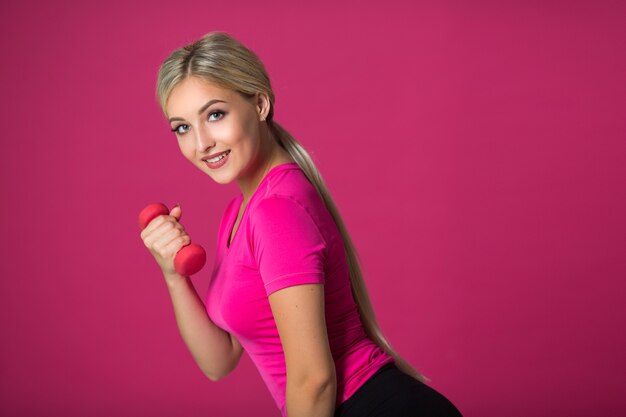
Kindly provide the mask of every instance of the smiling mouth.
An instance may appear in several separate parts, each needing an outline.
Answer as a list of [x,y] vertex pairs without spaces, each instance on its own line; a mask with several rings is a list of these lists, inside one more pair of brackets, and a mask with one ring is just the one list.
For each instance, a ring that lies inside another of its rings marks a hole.
[[230,152],[230,150],[229,150],[225,152],[216,157],[209,159],[208,159],[204,161],[210,163],[215,163],[225,158]]

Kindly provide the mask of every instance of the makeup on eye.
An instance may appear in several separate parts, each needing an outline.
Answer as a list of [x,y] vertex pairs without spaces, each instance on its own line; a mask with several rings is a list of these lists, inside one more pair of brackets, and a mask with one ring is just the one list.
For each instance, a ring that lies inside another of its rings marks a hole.
[[[211,121],[218,121],[222,119],[226,114],[227,113],[221,110],[214,110],[208,113],[209,119]],[[181,132],[178,130],[182,127],[186,127],[186,128],[190,127],[186,124],[181,124],[172,128],[171,127],[171,131],[176,133],[179,134],[183,134],[186,132]],[[223,115],[220,118],[211,120],[211,116],[214,114],[219,114]]]

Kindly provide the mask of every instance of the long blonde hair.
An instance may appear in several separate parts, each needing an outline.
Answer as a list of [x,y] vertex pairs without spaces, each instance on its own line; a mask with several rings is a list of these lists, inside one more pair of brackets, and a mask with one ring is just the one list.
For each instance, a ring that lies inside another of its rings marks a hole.
[[293,158],[316,189],[333,218],[342,236],[348,265],[353,297],[356,303],[366,334],[379,346],[393,357],[398,368],[422,382],[431,380],[414,368],[395,351],[383,335],[377,322],[361,271],[359,256],[336,206],[318,170],[308,153],[292,135],[273,119],[275,98],[269,77],[262,62],[257,55],[227,33],[220,31],[215,31],[207,34],[198,40],[174,51],[159,68],[156,92],[159,103],[164,114],[167,100],[174,87],[180,82],[190,76],[198,76],[214,84],[237,92],[247,98],[254,97],[259,91],[268,95],[271,105],[266,120],[277,141]]

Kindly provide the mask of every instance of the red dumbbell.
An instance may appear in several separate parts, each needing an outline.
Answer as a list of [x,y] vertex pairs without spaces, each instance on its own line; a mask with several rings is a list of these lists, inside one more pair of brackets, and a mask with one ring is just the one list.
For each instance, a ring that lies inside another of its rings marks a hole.
[[[181,275],[186,276],[193,275],[202,269],[206,261],[206,252],[201,246],[192,243],[181,248],[175,256],[174,261],[175,270]],[[160,215],[169,215],[170,211],[163,203],[153,203],[148,205],[140,212],[138,220],[139,226],[142,230],[155,218]]]

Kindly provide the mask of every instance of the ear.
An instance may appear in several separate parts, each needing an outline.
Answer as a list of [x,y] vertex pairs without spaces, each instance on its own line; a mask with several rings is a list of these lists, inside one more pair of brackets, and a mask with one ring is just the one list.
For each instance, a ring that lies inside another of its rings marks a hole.
[[269,113],[270,108],[271,104],[268,96],[264,93],[256,93],[256,109],[259,116],[259,121],[264,121]]

